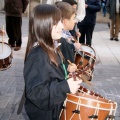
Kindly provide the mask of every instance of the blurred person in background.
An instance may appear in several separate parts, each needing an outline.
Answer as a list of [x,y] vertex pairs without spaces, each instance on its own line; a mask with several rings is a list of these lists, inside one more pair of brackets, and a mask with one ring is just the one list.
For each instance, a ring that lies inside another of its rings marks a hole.
[[78,27],[80,34],[81,32],[81,37],[79,38],[79,42],[83,44],[86,44],[90,46],[92,45],[92,37],[94,29],[96,22],[96,13],[100,11],[101,9],[101,1],[99,0],[86,0],[85,5],[86,11],[86,15],[84,19],[80,22],[78,22],[77,27]]
[[6,24],[6,32],[8,36],[9,40],[8,38],[8,42],[12,48],[13,46],[15,51],[16,51],[20,50],[22,42],[22,33],[21,29],[22,25],[22,13],[24,13],[28,4],[28,0],[5,0],[5,4],[4,6],[6,17],[5,16]]
[[106,14],[106,4],[107,0],[101,0],[102,12],[102,13],[105,18]]
[[110,25],[110,40],[112,40],[119,41],[118,37],[120,28],[120,0],[107,0],[106,9],[107,7],[107,12],[109,13]]

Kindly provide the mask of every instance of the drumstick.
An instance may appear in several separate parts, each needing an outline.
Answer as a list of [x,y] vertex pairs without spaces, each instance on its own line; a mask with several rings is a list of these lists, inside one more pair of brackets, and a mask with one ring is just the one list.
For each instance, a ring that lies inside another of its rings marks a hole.
[[[79,77],[77,74],[77,77],[90,86],[93,84],[89,81],[87,79],[82,73]],[[70,65],[71,65],[73,64],[69,61],[71,60],[67,60]],[[79,69],[75,70],[78,71],[78,70]]]
[[[79,40],[80,36],[77,35],[77,40],[79,43]],[[78,34],[79,30],[78,27],[77,29],[76,27],[76,31]]]
[[[76,76],[75,72],[72,72],[72,76],[74,80],[75,82],[76,80]],[[69,61],[71,60],[67,60],[70,65],[73,66],[73,64]]]

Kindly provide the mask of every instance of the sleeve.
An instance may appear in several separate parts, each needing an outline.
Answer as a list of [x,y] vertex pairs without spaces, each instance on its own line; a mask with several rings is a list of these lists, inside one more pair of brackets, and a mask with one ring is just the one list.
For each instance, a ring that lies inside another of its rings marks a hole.
[[26,94],[26,98],[33,104],[42,110],[49,110],[53,108],[54,106],[55,105],[61,103],[65,100],[66,96],[67,95],[65,94],[70,92],[67,81],[66,80],[62,80],[60,81],[57,79],[50,77],[49,74],[48,69],[50,69],[46,67],[46,64],[43,60],[42,62],[35,60],[30,60],[25,63],[24,72],[25,86]]
[[68,64],[67,60],[70,60],[73,64],[74,62],[74,52],[75,48],[74,44],[70,44],[65,40],[67,39],[61,38],[60,40],[61,44],[60,48],[65,60],[64,62],[66,69],[68,68]]
[[98,12],[102,9],[101,8],[100,0],[96,0],[96,4],[90,4],[89,6],[89,3],[87,9],[93,12]]
[[29,0],[22,0],[23,6],[22,13],[24,13],[26,9],[29,2],[27,1]]
[[84,18],[86,14],[85,7],[85,0],[78,0],[78,4],[77,13],[76,19],[77,18],[80,23]]

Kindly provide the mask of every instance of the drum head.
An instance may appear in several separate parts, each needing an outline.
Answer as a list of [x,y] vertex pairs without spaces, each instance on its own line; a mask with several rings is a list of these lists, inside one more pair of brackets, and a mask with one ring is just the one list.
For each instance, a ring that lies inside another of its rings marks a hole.
[[8,57],[8,55],[9,57],[11,53],[11,49],[10,46],[5,43],[0,43],[0,59],[4,59]]
[[83,51],[88,53],[94,56],[96,56],[95,52],[93,48],[86,45],[81,45],[81,50],[79,51]]

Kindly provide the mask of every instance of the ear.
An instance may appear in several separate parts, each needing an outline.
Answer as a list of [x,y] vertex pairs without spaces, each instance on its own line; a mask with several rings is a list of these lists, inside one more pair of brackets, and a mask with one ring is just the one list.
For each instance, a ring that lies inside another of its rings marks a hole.
[[63,25],[66,26],[68,25],[68,19],[64,19],[63,21]]

